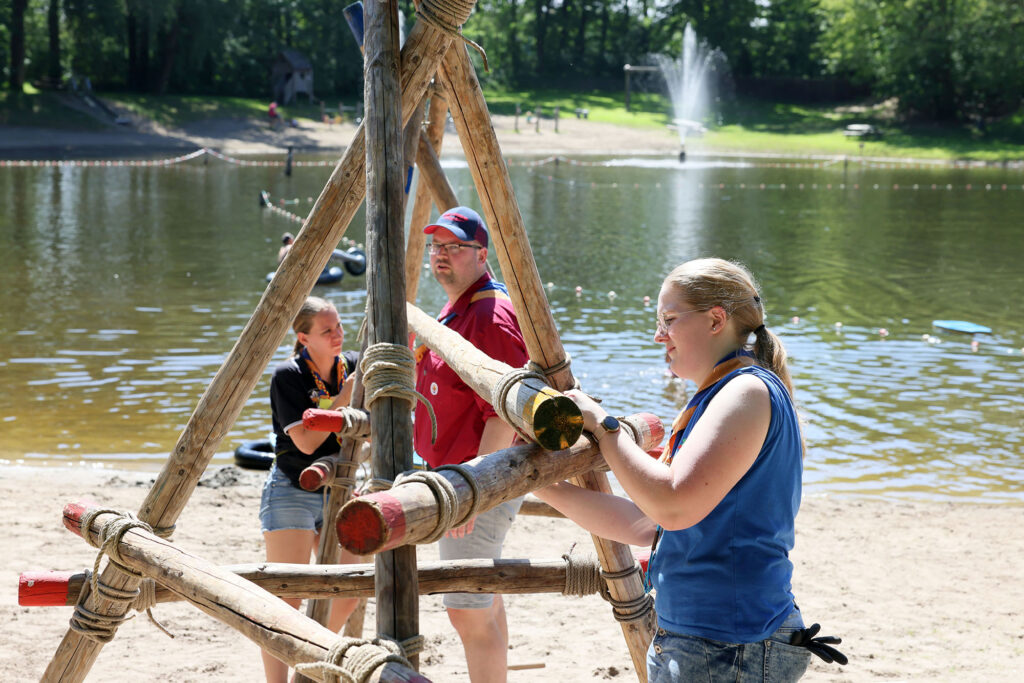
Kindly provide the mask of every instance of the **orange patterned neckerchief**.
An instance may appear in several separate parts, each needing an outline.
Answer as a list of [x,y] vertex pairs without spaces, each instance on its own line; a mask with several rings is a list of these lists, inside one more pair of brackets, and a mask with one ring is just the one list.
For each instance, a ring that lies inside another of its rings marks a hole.
[[[312,361],[307,349],[303,348],[299,354],[305,361],[312,375],[318,394],[318,407],[322,409],[329,409],[331,405],[331,394],[328,389],[327,384],[321,376]],[[340,392],[342,386],[347,376],[346,367],[346,363],[340,355],[335,357],[336,369],[336,375],[338,378],[338,391]]]
[[671,430],[672,435],[669,442],[669,448],[665,449],[660,461],[670,465],[675,454],[685,439],[683,434],[690,421],[709,390],[713,388],[724,377],[740,368],[754,365],[752,355],[744,350],[739,350],[717,362],[712,372],[673,422]]

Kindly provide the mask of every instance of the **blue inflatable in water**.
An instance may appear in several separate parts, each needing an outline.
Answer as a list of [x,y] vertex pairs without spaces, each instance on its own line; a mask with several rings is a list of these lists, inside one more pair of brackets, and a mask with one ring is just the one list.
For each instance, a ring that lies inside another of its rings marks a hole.
[[951,320],[935,320],[931,323],[934,327],[945,330],[970,334],[988,334],[992,332],[991,328],[967,321]]

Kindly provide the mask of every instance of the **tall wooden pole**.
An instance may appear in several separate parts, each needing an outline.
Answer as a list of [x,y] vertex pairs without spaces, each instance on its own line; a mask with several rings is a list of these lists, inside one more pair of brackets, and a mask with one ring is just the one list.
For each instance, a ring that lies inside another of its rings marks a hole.
[[[139,518],[156,528],[172,527],[188,501],[198,481],[227,431],[231,428],[284,337],[294,317],[361,203],[365,192],[365,139],[362,125],[328,181],[300,233],[231,352],[199,402],[167,462],[139,510]],[[439,63],[454,37],[423,22],[416,22],[406,41],[402,61],[402,111],[412,112],[425,93]],[[43,676],[44,681],[83,681],[104,644],[68,629]],[[104,615],[124,615],[125,608],[91,593],[85,597],[85,608]],[[138,586],[138,579],[111,567],[103,572],[102,580],[113,588],[132,590]]]
[[[425,183],[419,182],[417,186],[408,235],[405,267],[406,272],[407,301],[415,304],[421,272],[425,245],[425,235],[421,229],[430,221],[432,199],[431,192]],[[421,140],[431,145],[437,157],[440,153],[448,110],[447,103],[443,97],[431,94],[428,111],[428,122],[425,130],[421,135]],[[446,206],[438,205],[439,213],[458,205],[454,202]]]
[[[507,167],[503,160],[476,75],[465,46],[456,43],[445,56],[437,76],[446,90],[453,119],[478,191],[485,217],[491,229],[495,251],[517,315],[531,360],[545,368],[552,388],[564,391],[572,387],[573,380],[560,339],[551,314],[513,190]],[[592,536],[604,571],[623,576],[608,582],[611,599],[624,603],[643,600],[644,588],[639,572],[626,573],[635,562],[628,546]],[[646,652],[653,637],[654,613],[651,609],[643,617],[620,622],[629,651],[639,680],[646,682]],[[612,492],[605,473],[592,472],[573,480],[576,484],[608,493]]]
[[[368,345],[383,343],[406,346],[408,341],[405,307],[404,256],[404,172],[402,104],[397,76],[399,69],[398,7],[395,0],[367,0],[364,11],[365,91],[367,147],[367,237],[369,272],[367,279],[369,304]],[[377,633],[402,641],[418,635],[418,593],[415,547],[408,546],[375,556]],[[410,405],[403,398],[383,397],[370,402],[374,478],[390,479],[412,468],[413,443]],[[408,659],[416,666],[419,658],[414,655]]]

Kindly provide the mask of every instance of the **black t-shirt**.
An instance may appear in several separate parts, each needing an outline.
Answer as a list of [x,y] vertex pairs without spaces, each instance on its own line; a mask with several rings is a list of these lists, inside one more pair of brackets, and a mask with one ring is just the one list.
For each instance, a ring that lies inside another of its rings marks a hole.
[[[336,438],[328,437],[313,454],[308,455],[299,450],[285,431],[300,422],[305,409],[318,407],[319,398],[315,381],[306,361],[297,356],[292,356],[274,369],[270,390],[273,429],[276,437],[276,465],[291,481],[299,489],[299,476],[303,470],[318,458],[339,452],[339,447]],[[347,374],[354,372],[359,359],[359,353],[355,351],[343,351],[342,356]],[[329,378],[325,378],[328,391],[333,395],[339,393],[343,378],[338,377],[335,368]]]

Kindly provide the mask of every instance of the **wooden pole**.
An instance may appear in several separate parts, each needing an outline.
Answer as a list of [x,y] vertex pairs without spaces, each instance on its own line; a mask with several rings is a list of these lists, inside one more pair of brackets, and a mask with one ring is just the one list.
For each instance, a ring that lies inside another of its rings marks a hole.
[[[477,493],[460,472],[444,469],[435,473],[449,482],[455,491],[456,523],[475,509],[478,514],[536,489],[589,470],[602,463],[599,449],[590,438],[581,438],[573,447],[555,452],[545,451],[535,444],[518,445],[475,458],[461,465],[473,477]],[[349,501],[342,509],[337,519],[338,538],[343,547],[356,554],[366,555],[417,542],[432,536],[441,519],[437,496],[426,483],[407,482],[385,491],[366,494]],[[623,419],[631,436],[644,449],[659,442],[665,433],[659,418],[649,414],[640,414]]]
[[[404,161],[402,139],[402,106],[397,76],[399,69],[398,3],[382,0],[367,0],[364,11],[365,88],[367,147],[367,241],[370,268],[367,280],[369,308],[368,327],[368,347],[378,344],[408,345],[408,336],[404,305],[406,297],[404,279]],[[402,642],[419,635],[416,571],[416,548],[409,546],[375,557],[377,632]],[[373,440],[372,470],[374,478],[393,479],[401,472],[412,468],[413,443],[410,405],[405,399],[386,396],[369,402]],[[418,655],[413,655],[409,661],[418,667]]]
[[[431,218],[432,190],[421,182],[417,187],[408,233],[405,265],[406,273],[407,301],[415,304],[417,295],[425,247],[425,235],[422,230]],[[448,111],[447,102],[443,97],[432,93],[429,104],[427,126],[420,139],[430,145],[435,157],[440,153]],[[452,191],[451,204],[439,204],[437,209],[441,212],[458,205]]]
[[[540,379],[528,377],[517,381],[506,391],[504,404],[494,406],[519,430],[548,450],[560,450],[568,447],[579,439],[583,429],[582,413],[571,399],[551,389]],[[455,331],[440,323],[411,304],[406,304],[409,324],[420,342],[432,350],[472,389],[482,398],[492,404],[496,402],[494,395],[505,375],[518,369],[489,357]]]
[[[337,635],[309,619],[267,591],[144,530],[135,527],[124,533],[116,549],[122,564],[149,577],[183,597],[204,612],[230,626],[290,666],[321,661],[337,639]],[[64,507],[64,523],[67,528],[94,543],[98,542],[103,522],[111,520],[110,513],[97,515],[87,529],[81,526],[82,517],[91,508],[87,504],[73,503]],[[370,680],[421,682],[427,680],[416,672],[399,664],[389,663],[374,672]]]
[[[452,47],[444,57],[437,76],[448,93],[452,116],[480,197],[484,215],[491,229],[495,251],[514,305],[530,358],[546,370],[551,386],[564,391],[573,386],[572,374],[549,308],[538,271],[530,249],[523,222],[477,78],[465,47],[460,44]],[[608,573],[624,577],[609,581],[610,597],[621,604],[640,602],[646,592],[638,574],[626,572],[635,564],[628,546],[592,536],[603,568]],[[633,618],[616,607],[616,614],[628,618],[620,623],[639,680],[646,682],[646,653],[653,636],[655,617],[653,610]],[[604,473],[591,472],[573,481],[578,485],[608,493],[613,492]]]
[[425,137],[421,136],[418,143],[417,162],[421,172],[421,177],[438,206],[453,207],[458,205],[454,191],[443,171],[438,157],[430,143]]
[[[420,594],[439,594],[459,592],[532,594],[564,592],[567,568],[565,559],[536,560],[532,559],[479,559],[440,561],[419,564],[417,576]],[[341,598],[373,597],[374,593],[374,565],[370,563],[345,565],[331,564],[310,565],[275,563],[225,565],[219,569],[233,574],[280,598],[308,599],[318,604]],[[88,572],[26,572],[19,576],[19,606],[75,606],[79,592],[88,582]],[[155,602],[159,604],[185,600],[182,595],[158,583],[155,589]]]
[[[361,125],[305,222],[302,230],[228,357],[199,402],[167,462],[140,508],[139,517],[156,528],[172,528],[188,501],[198,481],[227,431],[231,428],[284,337],[294,317],[361,203],[365,189],[365,136]],[[418,21],[405,42],[402,63],[403,111],[411,112],[422,98],[453,38],[450,34]],[[103,645],[68,629],[42,678],[46,681],[83,681]],[[103,581],[113,587],[130,590],[137,587],[138,580],[110,567],[104,571]],[[106,615],[123,615],[123,608],[99,596],[85,596],[87,609]]]

